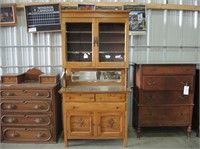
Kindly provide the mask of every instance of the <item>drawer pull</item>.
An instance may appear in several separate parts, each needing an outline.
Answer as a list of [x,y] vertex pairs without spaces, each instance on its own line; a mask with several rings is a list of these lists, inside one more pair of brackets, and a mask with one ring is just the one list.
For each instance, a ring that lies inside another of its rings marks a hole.
[[187,98],[187,96],[179,96],[180,99],[183,100]]
[[188,82],[181,81],[180,83],[184,85],[187,85],[188,87]]
[[7,109],[12,110],[12,109],[16,109],[16,105],[12,104],[8,104],[7,107]]
[[15,118],[9,118],[8,117],[7,122],[12,123],[18,122],[17,121],[17,119]]
[[38,110],[43,108],[43,106],[39,104],[36,104],[34,107],[35,110]]
[[38,138],[41,138],[45,136],[45,134],[40,132],[41,133],[36,134],[37,139]]
[[10,92],[9,92],[5,95],[10,96],[14,96],[14,93]]
[[43,96],[43,94],[38,92],[39,93],[36,93],[37,98],[39,96]]
[[10,135],[12,137],[19,137],[19,133],[15,132],[11,132]]
[[150,85],[155,85],[157,83],[153,81],[154,82],[147,82],[149,86]]
[[119,109],[118,105],[117,107],[116,105],[116,109]]
[[75,109],[79,108],[74,106],[71,108]]
[[37,118],[34,120],[36,123],[40,123],[44,122],[44,119],[43,118]]

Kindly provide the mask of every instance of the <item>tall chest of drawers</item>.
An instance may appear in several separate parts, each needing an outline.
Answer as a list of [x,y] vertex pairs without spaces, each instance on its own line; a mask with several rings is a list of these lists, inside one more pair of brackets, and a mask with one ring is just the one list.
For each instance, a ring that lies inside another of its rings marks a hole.
[[135,87],[133,107],[133,126],[135,126],[137,130],[137,136],[140,137],[141,127],[146,127],[169,126],[187,126],[187,131],[189,135],[191,131],[192,113],[194,102],[194,88],[195,74],[196,66],[192,64],[141,64],[136,66],[136,70]]
[[56,83],[47,84],[23,82],[19,84],[0,84],[0,94],[1,102],[0,100],[1,112],[1,142],[24,142],[45,143],[53,143],[57,142],[61,131],[61,102],[60,95],[58,92],[60,85]]

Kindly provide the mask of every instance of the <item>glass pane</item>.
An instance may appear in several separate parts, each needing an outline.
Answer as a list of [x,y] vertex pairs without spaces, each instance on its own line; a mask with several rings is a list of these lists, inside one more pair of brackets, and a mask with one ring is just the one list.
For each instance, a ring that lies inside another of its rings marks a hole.
[[75,71],[71,73],[71,78],[72,82],[120,82],[121,80],[121,71],[115,70],[117,71]]
[[92,23],[66,23],[66,39],[67,61],[76,62],[91,62],[92,60]]
[[124,62],[125,41],[125,24],[123,23],[100,23],[99,26],[99,62]]

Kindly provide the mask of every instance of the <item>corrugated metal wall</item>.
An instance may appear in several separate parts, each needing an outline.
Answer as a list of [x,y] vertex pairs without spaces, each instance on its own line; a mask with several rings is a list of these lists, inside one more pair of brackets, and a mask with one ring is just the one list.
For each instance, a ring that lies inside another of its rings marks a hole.
[[[188,11],[164,10],[147,10],[147,23],[148,29],[146,35],[130,35],[130,63],[195,63],[200,64],[200,12]],[[0,75],[13,72],[17,73],[24,72],[28,69],[34,66],[38,66],[43,72],[50,73],[50,72],[57,73],[62,73],[61,34],[60,32],[42,33],[27,33],[24,14],[24,9],[17,9],[18,25],[15,27],[0,27]],[[179,4],[200,5],[200,0],[125,0],[54,0],[0,0],[1,3],[39,2],[128,2],[172,4]],[[134,68],[130,67],[129,80],[130,84],[128,85],[132,86],[133,78],[132,73]],[[132,117],[131,118],[132,104],[130,99],[129,110],[129,125],[131,125]]]

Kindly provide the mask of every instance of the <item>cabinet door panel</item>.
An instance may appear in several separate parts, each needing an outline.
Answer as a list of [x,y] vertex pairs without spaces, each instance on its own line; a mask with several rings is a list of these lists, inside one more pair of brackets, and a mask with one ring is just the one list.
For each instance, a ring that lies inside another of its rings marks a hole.
[[66,115],[67,118],[66,119],[67,122],[64,123],[67,123],[68,137],[71,138],[69,137],[73,137],[77,136],[75,137],[92,136],[94,134],[93,121],[93,113],[87,112],[67,112]]
[[98,33],[97,41],[98,53],[96,53],[97,62],[96,64],[99,68],[99,66],[106,67],[125,67],[127,66],[128,58],[127,54],[128,50],[127,43],[128,39],[127,30],[128,26],[127,23],[127,19],[123,18],[103,18],[105,19],[100,18],[102,19],[97,19]]
[[98,132],[98,136],[103,136],[107,137],[105,136],[112,137],[122,137],[124,132],[124,116],[123,112],[100,112],[98,113],[97,114],[97,118]]
[[82,67],[82,66],[86,67],[90,67],[94,65],[93,43],[94,19],[90,18],[84,18],[86,19],[80,18],[75,18],[77,19],[71,18],[69,19],[64,19],[62,23],[63,28],[63,62],[65,66],[69,68],[74,67]]

